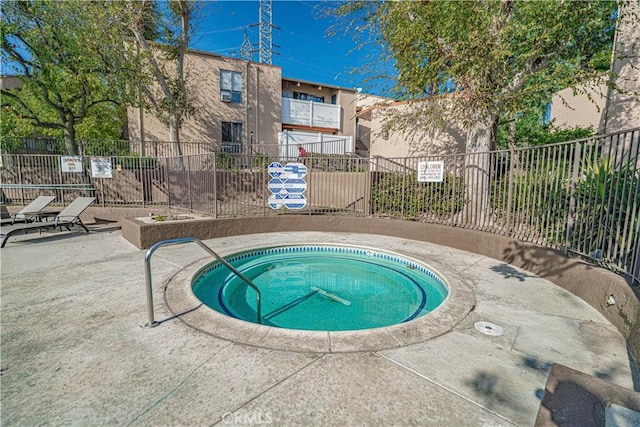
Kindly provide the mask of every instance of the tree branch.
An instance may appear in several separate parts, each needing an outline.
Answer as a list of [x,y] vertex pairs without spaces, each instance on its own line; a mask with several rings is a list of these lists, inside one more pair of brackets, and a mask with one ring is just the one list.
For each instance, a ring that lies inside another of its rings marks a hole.
[[[43,127],[53,129],[62,129],[65,127],[60,124],[46,121],[42,121],[32,109],[21,99],[10,91],[4,90],[1,90],[2,95],[14,99],[27,114],[22,117],[26,119],[30,120],[39,127]],[[4,103],[3,102],[3,106],[8,105],[6,106],[14,107],[12,104]]]

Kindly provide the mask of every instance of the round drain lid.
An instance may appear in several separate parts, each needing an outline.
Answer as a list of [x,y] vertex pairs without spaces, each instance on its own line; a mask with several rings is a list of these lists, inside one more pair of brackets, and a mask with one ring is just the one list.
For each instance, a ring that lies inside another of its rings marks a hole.
[[483,321],[477,321],[474,325],[477,330],[482,333],[487,335],[496,336],[501,336],[504,332],[503,328],[499,326],[489,322]]

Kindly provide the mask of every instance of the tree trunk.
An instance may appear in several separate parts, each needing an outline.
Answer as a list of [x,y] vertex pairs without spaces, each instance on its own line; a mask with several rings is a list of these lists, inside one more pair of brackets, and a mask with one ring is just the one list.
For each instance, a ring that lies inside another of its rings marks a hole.
[[495,119],[492,114],[486,113],[478,118],[468,131],[464,178],[466,189],[466,203],[458,220],[467,225],[480,226],[485,224],[490,212],[490,190],[491,156],[489,152],[493,147],[492,131]]
[[179,129],[179,113],[173,110],[169,118],[169,125],[168,127],[171,144],[172,149],[171,154],[174,159],[174,168],[177,170],[182,170],[183,168],[182,152],[180,144]]
[[516,133],[517,129],[515,120],[508,123],[508,128],[507,141],[509,150],[511,150],[511,154],[510,161],[513,162],[514,167],[517,168],[519,167],[519,154],[515,151],[516,147]]
[[68,155],[72,155],[74,156],[79,154],[78,148],[76,140],[76,136],[75,125],[73,121],[66,121],[64,129],[64,137],[66,150]]

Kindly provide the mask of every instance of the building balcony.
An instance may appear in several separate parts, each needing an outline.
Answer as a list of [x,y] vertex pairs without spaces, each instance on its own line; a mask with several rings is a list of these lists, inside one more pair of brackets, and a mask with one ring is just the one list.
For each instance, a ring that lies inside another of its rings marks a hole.
[[313,129],[331,131],[340,131],[341,127],[341,107],[338,105],[328,104],[289,98],[282,98],[282,114],[281,121],[283,125],[292,125],[293,128],[304,129]]

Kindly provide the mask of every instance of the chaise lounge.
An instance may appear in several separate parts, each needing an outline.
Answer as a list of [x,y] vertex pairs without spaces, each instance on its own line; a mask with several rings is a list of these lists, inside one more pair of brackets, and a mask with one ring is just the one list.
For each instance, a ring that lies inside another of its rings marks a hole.
[[34,222],[23,224],[13,227],[7,227],[1,230],[2,241],[0,245],[0,249],[4,247],[9,237],[15,234],[26,233],[33,231],[53,230],[59,227],[63,227],[69,230],[75,226],[80,226],[88,233],[88,228],[81,222],[80,215],[95,201],[96,197],[78,197],[58,214],[50,221],[38,222]]
[[36,220],[43,211],[57,196],[39,196],[11,217],[9,218],[2,219],[0,223],[1,225],[18,223],[27,223]]

